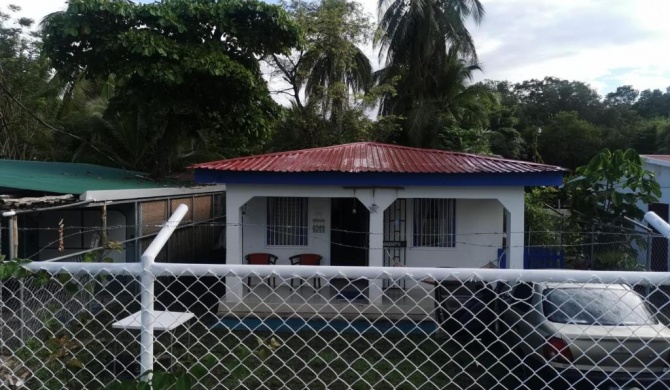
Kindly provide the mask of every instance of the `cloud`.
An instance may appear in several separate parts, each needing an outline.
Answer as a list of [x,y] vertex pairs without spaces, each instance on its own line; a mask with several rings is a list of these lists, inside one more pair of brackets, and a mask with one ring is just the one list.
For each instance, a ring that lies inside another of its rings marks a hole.
[[[551,76],[587,82],[604,94],[620,85],[631,84],[638,88],[647,88],[655,83],[663,83],[662,77],[670,68],[668,59],[663,43],[670,39],[670,31],[657,15],[662,14],[667,15],[670,10],[670,3],[658,1],[652,6],[653,0],[631,2],[620,0],[563,1],[543,0],[493,0],[485,3],[487,14],[482,26],[474,29],[473,33],[484,72],[479,78],[508,80],[516,82],[532,78]],[[656,84],[660,89],[665,86]]]
[[[482,0],[487,13],[482,24],[471,28],[484,70],[479,79],[509,80],[515,82],[548,76],[587,82],[603,94],[613,90],[620,85],[630,84],[639,89],[654,88],[665,89],[670,83],[670,51],[666,50],[670,37],[670,25],[666,19],[670,12],[670,0]],[[20,15],[33,18],[37,23],[48,13],[64,9],[66,4],[64,0],[0,0],[0,7],[5,10],[8,4],[19,4],[23,9]],[[365,11],[377,21],[377,0],[359,0]],[[380,67],[377,58],[378,52],[371,43],[362,48],[376,68]]]
[[3,12],[7,12],[9,5],[18,5],[22,10],[16,14],[22,17],[32,18],[37,26],[45,16],[51,13],[63,10],[66,8],[66,0],[28,0],[30,1],[22,0],[0,0],[0,9]]

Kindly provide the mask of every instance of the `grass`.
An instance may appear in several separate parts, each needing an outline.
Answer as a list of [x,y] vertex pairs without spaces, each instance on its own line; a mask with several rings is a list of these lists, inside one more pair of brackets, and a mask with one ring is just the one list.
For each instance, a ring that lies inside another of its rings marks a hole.
[[[218,320],[212,316],[197,321],[189,327],[190,339],[183,329],[177,330],[177,342],[172,351],[176,358],[174,364],[164,363],[166,369],[176,373],[183,372],[202,362],[206,356],[215,357],[215,363],[199,381],[194,389],[404,389],[490,389],[505,382],[504,388],[516,388],[501,357],[506,351],[498,345],[486,346],[474,340],[446,341],[427,335],[404,335],[395,332],[384,335],[367,334],[363,335],[320,331],[280,334],[265,332],[235,331],[220,327],[212,329],[211,325]],[[114,350],[134,356],[140,351],[136,334],[111,330],[111,323],[137,309],[133,307],[113,313],[108,309],[92,317],[81,318],[73,325],[56,331],[39,334],[13,355],[34,372],[26,384],[28,388],[63,389],[99,389],[117,380],[113,371],[115,357]],[[67,334],[82,346],[73,349],[71,355],[82,363],[81,367],[68,366],[69,357],[49,361],[56,351],[48,342],[53,336]],[[163,354],[169,338],[163,334],[155,348],[156,356]]]

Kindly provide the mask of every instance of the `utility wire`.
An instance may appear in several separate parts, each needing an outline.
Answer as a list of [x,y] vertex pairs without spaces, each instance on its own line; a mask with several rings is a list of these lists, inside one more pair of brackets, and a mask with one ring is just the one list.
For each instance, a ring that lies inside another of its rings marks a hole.
[[126,173],[126,174],[148,180],[147,177],[131,173],[124,167],[122,162],[118,161],[109,154],[104,152],[97,147],[95,145],[76,135],[50,125],[34,113],[9,91],[9,89],[0,80],[0,88],[5,94],[25,111],[31,117],[38,121],[38,123],[51,130],[78,140],[87,145],[111,161]]

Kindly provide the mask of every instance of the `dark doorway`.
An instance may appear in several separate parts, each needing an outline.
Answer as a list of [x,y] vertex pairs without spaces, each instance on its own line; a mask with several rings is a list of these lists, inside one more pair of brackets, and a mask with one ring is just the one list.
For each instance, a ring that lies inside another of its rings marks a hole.
[[[667,272],[668,270],[667,260],[668,256],[668,240],[664,237],[660,236],[658,231],[652,227],[655,235],[652,239],[651,247],[650,270],[653,271]],[[668,204],[662,203],[650,203],[648,210],[655,213],[666,222],[668,222],[670,209]]]
[[333,198],[331,202],[331,265],[336,266],[368,266],[369,229],[369,210],[355,198]]

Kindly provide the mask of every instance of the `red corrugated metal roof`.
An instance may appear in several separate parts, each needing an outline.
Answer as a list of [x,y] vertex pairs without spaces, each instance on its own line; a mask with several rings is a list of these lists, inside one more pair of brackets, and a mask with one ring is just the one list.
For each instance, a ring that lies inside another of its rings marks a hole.
[[565,171],[562,167],[471,154],[367,142],[361,142],[327,147],[275,153],[216,161],[193,165],[197,169],[207,169],[223,171],[268,172],[347,172],[351,173],[372,172],[399,173],[524,173]]

